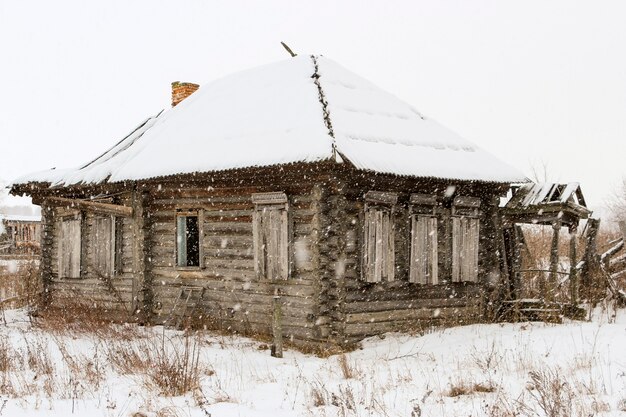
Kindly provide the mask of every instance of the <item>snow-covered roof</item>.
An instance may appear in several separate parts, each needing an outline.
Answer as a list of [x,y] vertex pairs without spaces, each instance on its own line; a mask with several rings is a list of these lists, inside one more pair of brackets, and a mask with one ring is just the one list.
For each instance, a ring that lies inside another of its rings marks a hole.
[[40,222],[41,220],[41,216],[39,215],[7,215],[0,213],[0,220],[12,221],[27,222]]
[[203,172],[301,162],[332,161],[342,162],[345,158],[358,169],[400,175],[508,183],[527,181],[522,173],[431,119],[423,116],[408,104],[327,58],[308,56],[300,56],[283,61],[233,74],[205,85],[178,105],[146,120],[124,139],[94,161],[75,169],[46,171],[21,177],[15,183],[44,182],[60,185],[138,180],[184,173]]
[[586,209],[587,206],[579,184],[576,182],[566,184],[552,183],[527,183],[515,188],[513,195],[506,205],[507,208],[525,208],[550,204],[565,204],[569,203]]

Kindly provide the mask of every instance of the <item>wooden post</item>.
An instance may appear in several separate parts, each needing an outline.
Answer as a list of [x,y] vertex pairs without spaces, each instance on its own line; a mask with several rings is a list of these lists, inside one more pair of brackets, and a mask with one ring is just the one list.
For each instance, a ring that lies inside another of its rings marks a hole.
[[599,262],[598,258],[596,240],[600,224],[600,220],[591,218],[587,220],[586,243],[585,252],[583,257],[584,263],[580,275],[581,283],[580,281],[581,296],[588,299],[591,298],[593,292],[592,289],[594,285],[593,280],[594,276],[597,275],[599,268]]
[[81,210],[80,213],[80,267],[79,274],[81,278],[86,278],[88,273],[88,258],[89,254],[88,249],[88,242],[90,230],[88,227],[87,213]]
[[521,298],[522,294],[522,278],[520,270],[521,270],[521,257],[522,235],[523,231],[519,225],[513,225],[512,233],[513,237],[512,247],[513,251],[512,258],[512,268],[513,272],[512,283],[512,299],[516,299]]
[[132,219],[133,241],[133,303],[141,321],[148,322],[150,318],[152,310],[152,287],[149,278],[146,273],[147,260],[146,233],[146,227],[144,214],[145,198],[142,192],[138,190],[134,190],[132,194],[132,200],[133,214]]
[[577,262],[577,225],[571,225],[569,229],[570,237],[570,251],[569,249],[570,267],[569,275],[570,283],[570,302],[572,306],[576,306],[578,303],[578,289]]
[[273,300],[273,315],[272,320],[273,342],[271,349],[271,356],[278,358],[283,358],[282,324],[282,311],[281,298],[279,290],[275,289]]
[[51,290],[52,274],[52,265],[53,247],[55,222],[53,208],[46,204],[45,200],[41,204],[42,221],[41,234],[41,265],[42,295],[41,300],[43,309],[50,305],[52,298]]
[[560,220],[555,220],[553,224],[552,223],[553,232],[550,255],[550,262],[549,285],[546,286],[546,290],[544,295],[544,299],[552,301],[554,300],[555,292],[557,288],[558,274],[558,255],[559,235],[561,227],[561,223]]

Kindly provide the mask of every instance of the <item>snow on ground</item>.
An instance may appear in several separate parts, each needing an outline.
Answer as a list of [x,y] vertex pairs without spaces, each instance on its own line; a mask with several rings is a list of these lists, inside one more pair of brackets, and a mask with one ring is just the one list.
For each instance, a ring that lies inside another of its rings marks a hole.
[[624,415],[626,407],[626,311],[619,311],[617,315],[599,311],[592,322],[569,322],[563,325],[532,323],[475,325],[438,330],[422,335],[389,334],[364,341],[361,349],[347,354],[322,358],[287,350],[284,359],[272,358],[262,343],[244,338],[201,332],[190,338],[200,346],[200,387],[193,392],[174,397],[166,397],[146,376],[165,374],[165,368],[132,374],[112,365],[112,361],[122,362],[132,350],[141,358],[151,357],[158,348],[170,349],[170,355],[181,354],[185,338],[182,332],[155,327],[115,326],[110,334],[51,331],[30,323],[24,310],[5,311],[6,324],[0,327],[0,416],[67,416],[73,414],[95,416],[173,416],[412,416],[544,416],[543,408],[558,407],[555,416],[597,415],[608,416]]

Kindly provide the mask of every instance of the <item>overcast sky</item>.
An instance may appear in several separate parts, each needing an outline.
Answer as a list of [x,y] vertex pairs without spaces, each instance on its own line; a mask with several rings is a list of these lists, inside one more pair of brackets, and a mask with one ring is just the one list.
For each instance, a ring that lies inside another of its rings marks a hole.
[[177,80],[204,83],[230,73],[289,57],[278,42],[285,41],[299,54],[324,54],[398,96],[424,113],[532,176],[533,167],[543,173],[545,167],[550,181],[580,181],[591,206],[599,207],[626,171],[626,2],[528,1],[284,1],[101,1],[0,1],[0,177],[9,180],[29,172],[54,167],[70,167],[89,161],[121,138],[146,117],[170,105],[170,82]]

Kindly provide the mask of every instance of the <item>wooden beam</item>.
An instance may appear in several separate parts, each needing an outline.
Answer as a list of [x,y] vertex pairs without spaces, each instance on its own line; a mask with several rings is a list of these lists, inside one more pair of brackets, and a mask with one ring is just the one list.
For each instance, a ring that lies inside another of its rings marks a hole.
[[86,200],[79,200],[60,197],[48,197],[43,200],[50,206],[72,208],[104,214],[114,215],[124,217],[130,217],[133,215],[133,211],[132,207]]
[[281,297],[278,289],[276,288],[274,293],[273,300],[272,329],[273,339],[273,343],[271,347],[271,356],[278,358],[283,358],[283,346],[282,323],[282,306]]
[[583,257],[584,263],[580,275],[580,289],[579,293],[582,298],[591,299],[594,294],[594,278],[599,272],[600,267],[599,256],[597,252],[597,239],[600,223],[600,219],[590,218],[587,223],[585,252]]
[[577,272],[578,272],[576,268],[577,264],[577,228],[572,226],[569,230],[570,236],[570,249],[569,253],[570,261],[570,271],[569,275],[570,283],[570,301],[573,306],[576,306],[578,303],[578,281]]

